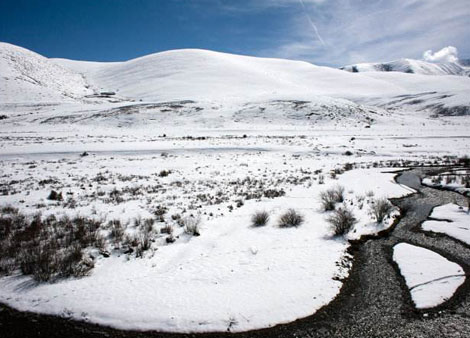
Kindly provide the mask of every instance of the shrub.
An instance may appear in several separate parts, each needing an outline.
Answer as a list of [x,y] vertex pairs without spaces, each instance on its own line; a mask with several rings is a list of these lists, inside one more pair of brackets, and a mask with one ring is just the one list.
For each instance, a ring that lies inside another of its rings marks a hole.
[[290,209],[282,215],[280,216],[278,224],[280,228],[291,227],[297,227],[301,225],[304,221],[304,217],[303,216],[293,209]]
[[161,170],[158,175],[160,177],[165,177],[169,176],[170,173],[171,175],[171,171],[169,170]]
[[11,273],[19,268],[24,275],[31,275],[36,281],[49,281],[72,276],[78,277],[87,274],[93,267],[93,262],[90,258],[84,257],[82,249],[87,247],[97,245],[99,241],[103,241],[98,232],[101,223],[94,220],[82,217],[69,218],[64,216],[58,220],[53,214],[45,218],[38,214],[30,219],[18,212],[0,217],[0,273]]
[[347,207],[342,207],[332,212],[332,213],[326,220],[331,225],[334,235],[338,236],[346,234],[352,227],[357,221],[352,212]]
[[168,209],[166,207],[162,206],[158,205],[160,206],[157,206],[153,213],[156,215],[154,216],[161,216],[165,215]]
[[154,219],[152,218],[146,218],[143,222],[142,226],[141,226],[143,231],[150,232],[153,230]]
[[119,219],[116,219],[111,221],[107,224],[111,227],[111,237],[117,242],[118,242],[122,241],[124,233],[124,229]]
[[59,193],[58,193],[54,190],[52,190],[49,195],[48,198],[48,200],[58,201],[62,201],[63,200],[63,196],[61,192]]
[[340,186],[335,187],[327,190],[320,193],[320,197],[322,208],[325,211],[330,211],[335,209],[335,205],[336,203],[340,203],[344,201],[344,187]]
[[189,216],[191,217],[187,217],[182,220],[182,223],[184,227],[184,232],[189,235],[194,236],[200,236],[200,224],[201,222],[200,217],[195,217]]
[[333,191],[331,190],[325,190],[327,191],[323,191],[320,193],[320,197],[322,208],[325,211],[330,211],[335,209],[335,195]]
[[470,157],[469,157],[466,155],[458,159],[458,164],[466,167],[470,167]]
[[333,189],[335,200],[335,202],[342,203],[344,200],[344,191],[345,191],[344,187],[338,185],[334,188]]
[[371,210],[378,223],[382,223],[385,217],[390,213],[393,208],[393,207],[389,201],[385,198],[381,198],[373,201],[373,203],[371,206]]
[[169,234],[171,235],[167,236],[165,240],[167,244],[171,244],[171,243],[175,242],[176,239],[175,238],[173,235],[174,234]]
[[280,190],[272,189],[268,189],[263,192],[264,197],[269,198],[274,198],[281,197],[285,195],[285,191],[281,189]]
[[257,227],[264,226],[268,223],[269,219],[269,215],[268,212],[264,211],[258,211],[254,213],[251,218],[252,226]]
[[163,234],[172,234],[173,232],[173,228],[172,226],[168,224],[168,225],[163,226],[160,231]]
[[139,248],[143,251],[150,249],[151,245],[151,243],[150,234],[145,232],[140,235],[138,247]]

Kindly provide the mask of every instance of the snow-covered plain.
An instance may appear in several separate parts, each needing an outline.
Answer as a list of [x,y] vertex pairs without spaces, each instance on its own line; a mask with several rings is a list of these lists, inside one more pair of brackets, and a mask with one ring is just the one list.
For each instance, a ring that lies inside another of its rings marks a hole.
[[464,208],[455,204],[447,204],[445,205],[434,208],[430,216],[434,220],[427,220],[422,225],[422,230],[446,234],[470,245],[470,212],[468,208]]
[[[203,218],[201,236],[190,238],[174,223],[176,243],[165,244],[166,235],[157,233],[151,249],[142,260],[117,252],[109,258],[99,256],[90,276],[79,279],[70,279],[51,284],[35,284],[30,277],[11,276],[0,280],[0,300],[18,308],[69,316],[127,329],[155,329],[168,331],[239,331],[270,326],[309,315],[330,301],[339,291],[342,278],[348,275],[348,263],[340,264],[346,258],[347,240],[334,238],[320,205],[319,192],[338,185],[345,186],[345,204],[353,210],[359,221],[347,237],[357,238],[363,233],[373,233],[382,229],[384,225],[377,225],[370,214],[370,201],[376,197],[394,197],[409,194],[410,190],[393,183],[393,173],[382,173],[382,169],[359,169],[348,171],[334,179],[325,171],[325,184],[318,184],[319,176],[310,171],[325,165],[314,156],[289,157],[271,152],[247,151],[184,151],[163,156],[118,154],[89,156],[81,159],[75,154],[58,161],[41,157],[37,160],[15,158],[2,161],[2,168],[14,185],[13,194],[2,197],[2,204],[11,203],[26,213],[42,212],[44,216],[50,214],[87,215],[106,220],[117,218],[128,224],[126,232],[130,234],[138,230],[132,223],[136,217],[150,217],[156,206],[161,205],[169,209],[168,214],[199,214]],[[278,216],[289,208],[294,208],[305,217],[305,223],[298,228],[282,229],[277,226]],[[244,200],[243,195],[260,189],[258,182],[268,188],[282,189],[286,195],[275,199],[263,198]],[[76,202],[73,208],[45,199],[52,188],[71,196]],[[265,227],[252,228],[250,218],[257,209],[270,212],[271,220]],[[108,198],[115,187],[123,192],[123,201],[116,203]],[[222,203],[211,204],[198,197],[203,194],[221,197]],[[173,171],[168,177],[158,178],[154,174],[164,169]],[[156,223],[159,230],[171,221],[169,217],[165,223]],[[40,180],[52,179],[52,183],[41,186]],[[29,178],[24,176],[24,168],[31,168]],[[241,207],[234,206],[239,199],[245,201]],[[132,187],[140,189],[136,195],[130,192]],[[92,177],[105,177],[97,181]]]
[[465,279],[465,271],[457,264],[448,260],[435,252],[424,248],[404,243],[400,243],[394,246],[393,259],[398,264],[400,271],[403,276],[410,291],[412,299],[418,309],[432,308],[441,304],[450,298],[454,294],[458,287],[464,283]]
[[[440,161],[447,156],[463,156],[470,147],[470,122],[467,116],[436,116],[435,106],[466,112],[470,90],[470,79],[460,76],[421,76],[417,74],[351,73],[298,61],[254,58],[197,50],[170,51],[119,63],[95,63],[66,60],[51,60],[15,46],[0,43],[0,206],[12,205],[27,215],[79,215],[95,218],[104,224],[117,218],[123,223],[126,237],[140,234],[142,220],[154,218],[151,248],[140,258],[107,240],[108,259],[91,247],[85,251],[96,263],[89,277],[37,284],[31,278],[16,274],[0,278],[0,301],[20,309],[56,314],[128,329],[151,329],[167,331],[240,331],[270,326],[312,314],[335,297],[349,271],[348,240],[375,233],[393,224],[393,214],[378,225],[369,210],[375,198],[403,196],[414,191],[395,183],[386,163],[402,166]],[[358,221],[344,238],[332,238],[327,212],[321,211],[320,192],[338,185],[345,187],[345,201],[338,206],[351,208]],[[277,225],[280,214],[293,207],[304,216],[306,222],[297,228],[281,229]],[[201,236],[191,238],[178,223],[174,215],[201,217]],[[269,225],[258,228],[251,227],[251,215],[263,209],[270,213]],[[64,201],[47,200],[51,189],[63,193]],[[172,227],[175,243],[167,243],[168,234],[161,231],[166,226]],[[107,238],[110,230],[104,226],[100,233]],[[165,210],[163,217],[155,218],[157,210]]]

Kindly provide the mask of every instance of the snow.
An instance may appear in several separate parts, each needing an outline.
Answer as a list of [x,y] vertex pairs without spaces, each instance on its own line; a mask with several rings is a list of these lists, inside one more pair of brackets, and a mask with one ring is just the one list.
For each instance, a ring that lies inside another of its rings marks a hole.
[[429,177],[425,177],[422,182],[424,186],[425,185],[433,187],[438,187],[446,189],[453,190],[461,194],[465,195],[470,193],[470,183],[468,182],[470,177],[470,170],[462,168],[456,168],[449,171],[445,172]]
[[434,208],[430,216],[431,220],[425,221],[421,226],[423,230],[439,233],[443,233],[457,239],[470,245],[470,215],[467,209],[451,203]]
[[464,284],[465,278],[465,272],[459,265],[430,250],[405,243],[399,243],[393,247],[393,260],[398,264],[400,271],[403,276],[410,291],[413,302],[418,309],[425,309],[434,307],[439,305],[451,298],[460,285]]
[[345,66],[340,69],[351,72],[395,72],[410,73],[426,75],[455,75],[468,76],[468,73],[465,68],[460,65],[456,62],[448,62],[434,63],[421,60],[407,59],[401,59],[383,63],[363,63]]
[[[241,331],[266,327],[308,316],[330,301],[338,294],[341,284],[337,279],[346,277],[349,270],[336,264],[344,259],[349,244],[345,239],[332,237],[325,213],[320,209],[319,192],[339,184],[345,187],[347,204],[367,189],[373,191],[375,196],[399,197],[410,192],[394,183],[392,173],[381,173],[381,169],[357,169],[339,175],[337,180],[327,178],[324,185],[302,185],[284,186],[286,196],[274,199],[250,200],[234,211],[220,214],[219,207],[226,211],[225,204],[204,207],[205,212],[214,211],[215,217],[203,216],[201,236],[191,238],[175,229],[178,240],[170,245],[156,243],[153,252],[142,259],[128,258],[124,255],[98,259],[91,276],[80,279],[63,280],[53,284],[36,284],[28,277],[13,276],[0,279],[0,300],[19,309],[67,316],[124,329],[157,330],[176,332]],[[174,180],[183,177],[193,182],[205,182],[216,169],[219,188],[224,192],[229,187],[224,179],[231,172],[216,163],[202,175],[193,172],[197,162],[206,163],[212,156],[199,153],[192,155],[187,154],[167,159],[175,173],[160,182],[169,187]],[[96,217],[120,217],[126,224],[126,217],[145,216],[145,203],[125,202],[115,207],[97,202],[80,203],[80,186],[72,190],[78,202],[76,209],[68,210],[49,202],[43,213],[93,214],[88,210],[95,209]],[[107,169],[122,174],[145,174],[156,162],[147,156],[140,155],[129,163],[116,157],[104,159]],[[289,208],[294,208],[305,216],[305,223],[298,228],[284,229],[277,227],[277,218]],[[360,220],[353,237],[359,236],[362,228],[371,234],[374,230],[373,221],[367,213],[368,203],[360,210],[355,202],[352,208]],[[90,166],[89,171],[101,161],[90,157],[76,170],[73,165],[55,171],[54,177],[74,181],[75,173],[83,172],[86,162]],[[8,198],[11,202],[22,199],[24,203],[13,203],[26,211],[40,199],[41,191],[32,191]],[[266,227],[255,228],[251,226],[250,217],[257,209],[270,212],[270,222]],[[223,158],[242,163],[254,155],[242,153],[235,158],[230,153]],[[185,203],[198,192],[193,188],[189,196],[182,195],[172,208]],[[51,161],[33,169],[40,173],[46,167],[51,168]],[[264,163],[251,160],[254,166],[265,167]],[[136,159],[140,165],[138,171],[133,170]],[[240,168],[235,175],[242,177],[244,169]],[[139,186],[135,180],[129,182],[129,186]],[[175,189],[168,194],[179,194]],[[113,185],[122,188],[123,183]],[[374,182],[370,186],[363,182]]]
[[[158,53],[123,62],[102,63],[59,59],[48,59],[28,50],[5,43],[0,43],[0,101],[4,105],[0,109],[10,111],[15,105],[41,102],[45,104],[78,103],[72,112],[81,115],[94,110],[105,112],[121,103],[122,106],[140,103],[159,103],[173,101],[190,100],[208,116],[229,110],[231,120],[236,120],[238,111],[244,110],[247,104],[261,105],[275,101],[309,101],[315,106],[314,111],[337,110],[350,111],[363,114],[371,109],[376,113],[382,113],[381,107],[406,110],[411,106],[415,110],[439,112],[438,108],[457,109],[452,115],[466,113],[463,107],[468,107],[468,95],[470,91],[470,78],[462,76],[427,76],[394,72],[379,72],[351,73],[327,67],[319,67],[306,62],[245,56],[193,49],[176,50]],[[91,95],[109,91],[116,92],[114,96],[102,98]],[[416,94],[421,102],[416,106]],[[408,100],[404,95],[411,96]],[[305,120],[305,110],[302,119]]]
[[61,66],[38,54],[23,48],[9,44],[0,42],[0,101],[2,104],[14,102],[18,102],[18,98],[23,102],[34,102],[65,101],[79,98],[85,95],[92,93],[86,86],[86,82],[82,75],[71,71]]
[[[151,329],[175,332],[238,331],[262,328],[308,316],[333,299],[341,287],[340,279],[348,275],[346,240],[377,233],[393,224],[396,210],[379,225],[369,212],[374,198],[403,196],[414,191],[393,181],[394,173],[382,168],[387,160],[418,164],[431,163],[447,155],[465,155],[469,149],[470,123],[465,116],[430,118],[425,105],[468,106],[470,78],[397,73],[351,73],[298,61],[258,58],[191,49],[163,52],[124,62],[106,63],[49,59],[16,46],[0,43],[0,188],[0,206],[11,204],[25,214],[85,215],[105,222],[120,218],[128,236],[136,232],[135,219],[153,217],[156,205],[169,208],[164,222],[156,222],[151,248],[141,260],[107,245],[112,257],[105,258],[94,252],[96,265],[89,277],[36,284],[30,278],[18,275],[0,278],[0,301],[19,309],[61,315],[126,329]],[[321,211],[320,192],[338,185],[345,186],[345,205],[352,210],[358,222],[344,238],[332,238],[326,212]],[[176,214],[200,214],[202,221],[201,236],[189,238],[170,216]],[[296,229],[278,229],[277,217],[290,207],[305,215],[305,223]],[[251,228],[250,216],[257,210],[267,210],[272,218],[266,227]],[[285,196],[272,199],[263,196],[249,199],[245,196],[270,188],[285,191]],[[74,206],[46,199],[53,188],[74,201]],[[164,224],[174,225],[175,242],[168,245],[160,231]],[[122,202],[109,201],[113,189],[120,190]],[[116,95],[98,97],[101,91],[115,91]],[[346,163],[354,163],[353,170],[342,172]],[[169,177],[159,177],[160,170],[171,170]],[[424,101],[417,106],[408,104],[418,97]],[[210,203],[197,196],[212,198]],[[79,157],[84,150],[91,155]],[[330,173],[339,170],[336,178]]]
[[126,97],[143,99],[145,101],[165,101],[191,99],[197,101],[238,101],[246,102],[251,100],[286,99],[294,98],[299,99],[325,95],[336,97],[344,97],[346,93],[350,95],[363,96],[364,91],[368,93],[400,92],[400,89],[383,82],[355,76],[332,68],[315,66],[306,62],[251,57],[194,49],[186,49],[158,53],[119,63],[106,64],[102,67],[89,67],[89,63],[76,63],[70,67],[71,62],[54,61],[77,70],[81,70],[94,86],[106,90],[113,90]]

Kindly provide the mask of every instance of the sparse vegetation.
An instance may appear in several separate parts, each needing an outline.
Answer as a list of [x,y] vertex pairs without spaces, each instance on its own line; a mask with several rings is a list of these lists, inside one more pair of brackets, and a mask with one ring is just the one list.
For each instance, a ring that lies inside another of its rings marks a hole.
[[0,273],[8,274],[17,269],[26,275],[31,275],[36,281],[49,281],[72,276],[77,277],[86,275],[94,266],[93,260],[84,253],[84,249],[90,247],[100,247],[102,243],[102,238],[99,233],[100,222],[90,219],[81,217],[69,218],[65,216],[59,219],[52,215],[44,219],[39,213],[30,219],[17,211],[5,213],[9,210],[2,207],[2,214],[0,218],[0,248]]
[[252,226],[256,227],[265,226],[268,222],[270,217],[268,212],[264,211],[257,211],[252,215],[251,220]]
[[278,222],[278,226],[282,228],[293,227],[297,227],[301,225],[304,221],[304,219],[303,215],[299,214],[295,209],[289,209],[288,211],[281,215]]

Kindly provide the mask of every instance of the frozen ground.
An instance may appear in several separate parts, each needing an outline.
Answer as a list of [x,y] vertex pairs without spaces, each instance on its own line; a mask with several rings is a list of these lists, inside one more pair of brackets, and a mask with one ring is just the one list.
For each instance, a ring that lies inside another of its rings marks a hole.
[[458,264],[451,262],[437,253],[427,249],[405,243],[400,243],[394,246],[393,260],[398,264],[401,273],[405,279],[411,294],[413,301],[418,309],[431,308],[441,304],[450,298],[459,286],[463,284],[465,280],[465,272]]
[[469,245],[470,245],[470,218],[469,209],[453,204],[448,204],[434,208],[430,216],[433,219],[427,221],[422,224],[422,229],[428,231],[442,233],[457,239]]

